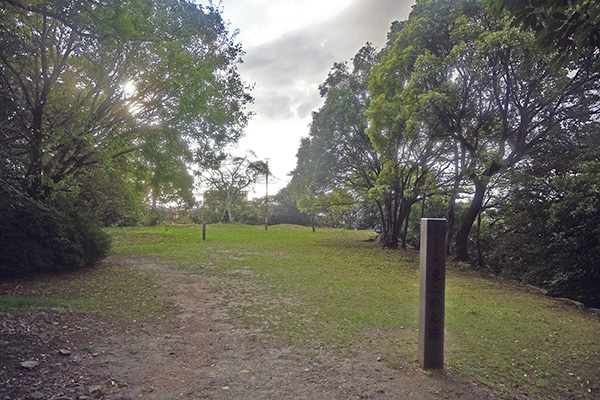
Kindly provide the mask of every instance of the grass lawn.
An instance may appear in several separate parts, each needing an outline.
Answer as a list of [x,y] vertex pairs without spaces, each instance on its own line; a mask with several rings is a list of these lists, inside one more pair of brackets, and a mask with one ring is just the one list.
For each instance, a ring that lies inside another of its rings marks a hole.
[[[268,334],[296,346],[327,349],[346,356],[362,351],[372,352],[396,369],[416,366],[418,326],[418,253],[414,251],[388,251],[367,240],[372,232],[321,230],[292,226],[257,227],[238,225],[208,225],[206,241],[202,241],[202,227],[112,228],[113,252],[161,259],[174,267],[205,276],[218,275],[245,282],[244,289],[220,288],[228,293],[227,304],[238,323],[261,326]],[[503,397],[527,396],[538,399],[559,398],[598,398],[600,392],[600,317],[514,284],[483,278],[473,272],[460,270],[449,264],[447,276],[446,313],[446,366],[450,371],[491,388]],[[76,300],[77,307],[98,307],[110,316],[142,319],[149,316],[155,319],[164,312],[164,301],[151,295],[155,285],[151,276],[143,276],[133,270],[115,271],[105,273],[94,273],[81,284],[86,287],[102,284],[103,291],[92,299]],[[135,276],[136,281],[133,300],[121,300],[127,309],[127,301],[145,305],[120,313],[119,301],[104,303],[107,291],[117,294],[124,290],[121,286]],[[45,290],[52,286],[46,279]]]

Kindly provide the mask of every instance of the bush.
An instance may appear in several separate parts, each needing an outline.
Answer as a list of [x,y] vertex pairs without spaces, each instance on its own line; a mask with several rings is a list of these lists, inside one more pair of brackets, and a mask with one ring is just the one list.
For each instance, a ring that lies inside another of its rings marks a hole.
[[498,222],[492,231],[494,244],[488,260],[495,271],[500,271],[507,276],[548,289],[551,295],[571,298],[582,302],[589,306],[600,307],[600,267],[598,263],[600,256],[600,198],[597,193],[600,186],[600,162],[579,163],[567,173],[554,177],[527,177],[506,204],[501,207]]
[[7,276],[23,275],[60,270],[70,270],[90,264],[104,258],[110,247],[110,237],[101,229],[100,224],[86,207],[75,200],[60,195],[47,205],[22,195],[13,201],[3,201],[0,205],[0,241],[3,249],[0,253],[0,274]]

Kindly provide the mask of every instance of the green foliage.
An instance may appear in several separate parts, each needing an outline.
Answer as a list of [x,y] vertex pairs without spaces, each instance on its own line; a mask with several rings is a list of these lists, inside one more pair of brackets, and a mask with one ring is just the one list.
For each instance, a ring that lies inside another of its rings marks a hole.
[[[298,197],[292,188],[290,183],[282,189],[274,196],[269,199],[269,224],[286,224],[303,225],[307,226],[311,224],[310,219],[305,213],[301,213],[297,206]],[[264,208],[264,199],[262,199],[261,204]]]
[[203,208],[212,210],[206,212],[207,222],[235,222],[238,215],[239,208],[244,206],[247,199],[247,188],[252,184],[267,176],[269,172],[268,163],[261,161],[251,161],[249,157],[256,156],[252,153],[244,157],[229,156],[220,160],[216,163],[203,171],[200,175],[202,182],[208,186],[209,190],[205,191]]
[[107,234],[101,230],[100,225],[93,215],[84,205],[75,202],[64,196],[57,196],[48,205],[25,197],[12,202],[4,202],[0,207],[0,239],[3,249],[0,255],[0,272],[4,275],[21,275],[58,270],[68,270],[78,268],[95,262],[107,255],[110,245],[110,240]]
[[[217,159],[224,147],[238,140],[250,114],[244,107],[252,100],[236,70],[242,48],[234,43],[217,9],[185,0],[110,0],[102,2],[49,0],[41,2],[2,1],[0,17],[0,111],[1,192],[10,196],[8,201],[1,200],[3,243],[8,243],[2,264],[3,271],[17,273],[74,268],[97,260],[105,254],[108,242],[97,226],[95,217],[106,225],[133,225],[143,222],[144,203],[178,202],[191,206],[193,179],[188,170],[190,163],[203,163]],[[92,218],[85,209],[95,209],[97,216]]]
[[224,146],[237,140],[249,116],[244,107],[251,99],[235,68],[242,50],[231,39],[218,10],[186,1],[170,0],[153,1],[147,0],[107,1],[99,5],[80,0],[69,2],[51,0],[44,2],[4,2],[0,22],[0,101],[7,111],[2,127],[1,145],[14,158],[21,183],[32,197],[47,197],[57,190],[85,189],[89,192],[99,192],[95,177],[102,183],[106,174],[126,185],[143,185],[147,191],[132,190],[126,195],[151,196],[154,201],[190,200],[192,180],[187,170],[188,163],[215,159]]
[[86,202],[94,211],[103,226],[130,226],[142,224],[147,206],[146,199],[149,191],[145,184],[133,177],[131,173],[121,170],[113,169],[91,168],[93,170],[80,174],[79,179],[78,197]]
[[316,193],[311,194],[305,193],[301,195],[297,202],[297,208],[302,213],[306,213],[311,219],[312,225],[314,230],[318,221],[324,226],[337,228],[344,227],[350,228],[354,226],[352,214],[352,210],[355,210],[356,200],[346,190],[335,188],[331,192],[318,194]]
[[[377,62],[388,63],[387,48],[381,61],[373,46],[367,45],[358,52],[353,61],[354,68],[350,71],[346,64],[336,63],[320,88],[321,95],[325,98],[325,104],[313,117],[309,138],[303,140],[298,155],[298,165],[293,174],[293,183],[299,195],[299,209],[311,213],[313,218],[327,205],[322,202],[338,189],[349,190],[357,200],[373,202],[377,207],[382,228],[382,245],[393,248],[398,246],[400,227],[406,220],[410,207],[425,192],[424,188],[431,182],[428,163],[433,148],[417,134],[405,132],[402,116],[398,116],[395,104],[387,104],[385,94],[373,93],[373,87],[379,87],[371,82],[371,93],[369,93],[369,76],[378,75]],[[354,216],[349,216],[346,226],[356,226],[356,216],[361,213],[355,206],[352,210]],[[394,24],[389,38],[400,36],[404,25]],[[386,93],[390,93],[390,82],[384,82],[381,87]],[[346,219],[344,215],[337,216]]]
[[[489,260],[492,268],[499,272],[532,284],[547,288],[555,295],[572,298],[595,307],[600,307],[600,270],[596,261],[600,255],[600,162],[597,156],[597,140],[593,140],[590,147],[571,149],[554,144],[558,148],[563,148],[564,154],[542,153],[514,178],[514,190],[508,202],[500,208],[497,217],[499,221],[494,227],[493,236],[494,246],[490,247]],[[554,171],[550,177],[539,172],[548,169]]]
[[[555,65],[566,65],[570,63],[582,63],[600,47],[600,36],[598,32],[600,28],[600,6],[597,1],[587,0],[565,0],[561,1],[543,0],[534,1],[506,0],[487,0],[486,2],[493,13],[497,15],[506,9],[514,18],[514,24],[535,32],[536,40],[539,46],[547,52],[554,55]],[[596,60],[596,67],[600,67],[600,64]]]
[[[320,90],[326,104],[313,116],[309,137],[302,140],[293,181],[299,197],[299,209],[316,213],[320,198],[338,187],[350,190],[355,198],[372,203],[378,210],[382,232],[380,239],[385,246],[395,248],[399,241],[418,245],[418,220],[421,214],[449,218],[448,242],[456,260],[473,261],[478,265],[551,288],[555,293],[595,302],[599,276],[593,260],[597,255],[596,203],[597,187],[593,172],[600,146],[588,138],[598,135],[597,119],[600,112],[600,70],[593,65],[598,62],[598,5],[588,0],[549,2],[486,1],[497,5],[493,14],[478,0],[418,0],[407,21],[393,24],[386,47],[377,53],[364,47],[356,56],[354,71],[337,62]],[[565,165],[564,153],[579,162],[558,168],[547,160],[558,159]],[[583,161],[574,149],[585,148],[588,155]],[[509,14],[500,11],[504,7],[517,15],[516,24]],[[544,178],[558,173],[552,183]],[[517,24],[523,23],[531,29],[518,29]],[[535,164],[534,172],[526,169]]]
[[368,74],[371,67],[376,61],[376,52],[374,47],[369,44],[361,49],[354,57],[352,70],[344,63],[335,63],[326,80],[320,87],[321,96],[325,98],[325,104],[319,111],[313,114],[309,137],[303,139],[297,156],[297,166],[292,175],[293,189],[299,197],[303,195],[312,197],[331,192],[335,188],[343,188],[351,191],[358,196],[363,196],[372,185],[371,181],[377,173],[379,166],[379,160],[371,145],[370,140],[366,133],[367,121],[364,113],[370,101],[367,85]]
[[[374,98],[368,111],[371,119],[370,135],[376,149],[386,155],[388,160],[398,159],[397,167],[387,170],[400,172],[413,159],[423,160],[432,157],[430,172],[435,178],[431,182],[447,182],[445,190],[449,195],[450,210],[460,193],[470,192],[471,204],[463,215],[456,237],[456,259],[467,260],[469,233],[491,192],[490,183],[507,173],[558,130],[575,129],[579,125],[584,125],[598,113],[598,76],[586,63],[574,71],[551,67],[549,57],[536,46],[534,35],[511,26],[509,20],[503,16],[493,17],[476,1],[445,1],[431,0],[418,2],[406,23],[371,74],[371,90]],[[428,141],[437,152],[423,152],[417,157],[411,156],[414,143],[426,150]],[[389,187],[389,177],[383,183]]]

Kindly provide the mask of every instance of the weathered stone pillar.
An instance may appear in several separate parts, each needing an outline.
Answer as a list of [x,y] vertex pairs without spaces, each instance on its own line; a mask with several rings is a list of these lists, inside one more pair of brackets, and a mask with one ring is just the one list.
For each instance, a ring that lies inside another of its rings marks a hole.
[[444,350],[444,324],[445,302],[445,266],[446,248],[445,243],[447,223],[445,219],[421,219],[420,266],[419,334],[418,360],[423,369],[443,369],[444,360],[443,356]]

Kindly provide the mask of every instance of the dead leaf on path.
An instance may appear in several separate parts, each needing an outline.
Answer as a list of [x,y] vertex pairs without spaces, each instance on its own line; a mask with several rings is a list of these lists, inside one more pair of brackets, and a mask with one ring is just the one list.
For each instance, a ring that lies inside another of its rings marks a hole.
[[31,370],[39,365],[39,363],[35,361],[25,361],[20,364],[22,368]]
[[247,369],[245,369],[239,372],[243,373],[249,373],[251,372]]

